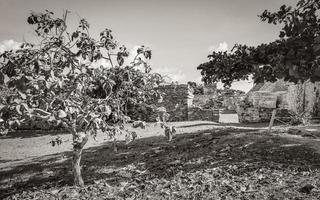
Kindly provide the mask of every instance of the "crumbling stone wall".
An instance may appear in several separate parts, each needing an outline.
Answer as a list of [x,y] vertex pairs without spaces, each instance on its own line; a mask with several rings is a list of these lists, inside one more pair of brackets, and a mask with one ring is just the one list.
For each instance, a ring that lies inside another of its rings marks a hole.
[[219,110],[213,109],[207,109],[199,107],[190,107],[188,110],[188,120],[191,121],[203,120],[206,121],[213,121],[218,122],[219,120]]
[[193,105],[196,106],[205,108],[209,109],[210,108],[218,109],[235,110],[237,109],[237,104],[245,97],[245,93],[241,91],[228,89],[224,89],[226,90],[216,90],[214,94],[196,95],[194,97],[193,101]]
[[193,95],[188,85],[184,84],[180,84],[182,85],[163,85],[158,87],[157,90],[163,94],[163,100],[161,103],[157,103],[157,106],[165,107],[167,112],[170,116],[169,117],[169,121],[187,121],[188,119],[188,109],[192,104]]
[[227,110],[231,110],[235,111],[237,108],[238,103],[242,100],[242,96],[224,96],[223,99],[222,103],[222,107],[226,109]]
[[193,95],[188,85],[184,84],[176,85],[178,84],[173,84],[169,85],[161,85],[155,89],[162,95],[162,102],[155,101],[155,102],[150,103],[156,106],[150,106],[146,104],[141,104],[129,109],[128,114],[132,119],[137,120],[143,120],[149,122],[155,122],[156,120],[157,114],[154,109],[156,107],[164,107],[169,115],[169,121],[188,121],[188,109],[192,104]]
[[[248,101],[242,101],[242,102],[238,104],[237,111],[238,116],[240,124],[241,123],[252,123],[265,122],[269,122],[271,118],[272,112],[274,108],[256,107],[254,107],[253,103]],[[281,108],[277,110],[276,117],[282,121],[288,121],[289,112],[287,109]]]
[[[306,119],[316,118],[320,118],[320,82],[313,83],[309,81],[302,83],[296,84],[287,82],[280,80],[274,83],[266,82],[268,83],[257,85],[260,87],[254,87],[254,89],[247,94],[246,101],[244,101],[238,106],[237,111],[239,116],[239,120],[243,122],[259,122],[266,121],[270,120],[271,114],[271,109],[260,109],[261,107],[265,108],[272,104],[274,108],[277,107],[277,111],[278,115],[284,119],[294,113],[299,115],[303,115]],[[267,96],[269,95],[269,101],[267,97],[263,100],[266,105],[261,104],[261,99]],[[276,96],[276,102],[274,99]]]
[[[211,108],[206,108],[202,106],[207,103],[212,98],[212,94],[202,95],[196,95],[196,97],[193,95],[190,86],[183,84],[179,85],[173,84],[171,85],[162,85],[155,89],[162,94],[162,102],[153,102],[155,105],[155,107],[164,107],[169,115],[169,121],[192,121],[196,120],[215,121],[219,122],[219,113],[217,109]],[[142,104],[130,109],[129,113],[128,113],[131,118],[135,120],[142,120],[150,122],[156,121],[157,114],[152,107],[145,104]]]
[[210,102],[214,97],[213,95],[209,94],[205,95],[194,95],[193,102],[193,106],[200,107],[201,107],[207,104],[210,104]]
[[305,113],[306,117],[316,117],[314,118],[320,117],[320,82],[317,82],[313,83],[309,81],[305,81],[307,82],[296,84],[290,84],[286,97],[286,101],[288,109],[291,110],[296,113]]

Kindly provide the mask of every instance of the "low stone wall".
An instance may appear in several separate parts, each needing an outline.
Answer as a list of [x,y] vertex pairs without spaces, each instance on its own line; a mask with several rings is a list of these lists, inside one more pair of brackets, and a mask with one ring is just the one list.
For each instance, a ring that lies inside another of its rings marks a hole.
[[[248,101],[252,102],[256,104],[255,102],[259,102],[261,98],[257,96],[257,92],[261,94],[266,93],[277,96],[277,108],[289,110],[292,113],[302,116],[307,119],[320,119],[320,82],[314,82],[306,81],[303,83],[297,83],[297,84],[284,81],[285,80],[279,80],[273,83],[267,82],[263,84],[259,84],[254,87],[247,95]],[[265,102],[269,105],[274,104],[273,98],[271,95],[269,103]],[[252,106],[256,107],[255,105]]]
[[[246,99],[238,104],[237,108],[237,112],[240,124],[241,123],[252,123],[265,122],[269,122],[271,118],[272,112],[275,108],[275,107],[270,106],[270,108],[264,107],[259,107],[260,103],[262,105],[267,105],[268,107],[268,101],[259,103],[255,101],[254,103],[249,101]],[[276,117],[282,121],[287,121],[290,119],[288,118],[290,115],[288,109],[284,108],[278,108],[277,110]],[[275,102],[269,102],[271,106],[271,104],[275,104]]]
[[200,107],[190,107],[188,110],[188,120],[191,121],[201,120],[208,121],[212,121],[219,122],[219,110],[211,109],[204,109]]
[[253,123],[262,122],[266,122],[270,121],[272,109],[271,110],[267,109],[256,108],[254,107],[250,107],[246,109],[241,109],[237,112],[238,114],[240,124],[241,123]]
[[211,94],[207,94],[209,95],[194,95],[193,101],[193,105],[196,106],[196,107],[205,105],[209,103],[211,99],[212,100],[213,99],[213,95]]
[[[271,117],[273,109],[267,108],[259,108],[251,107],[249,108],[238,112],[239,122],[242,123],[251,123],[266,122],[270,122]],[[288,110],[284,109],[277,109],[276,118],[284,122],[288,122],[289,120],[289,115]]]

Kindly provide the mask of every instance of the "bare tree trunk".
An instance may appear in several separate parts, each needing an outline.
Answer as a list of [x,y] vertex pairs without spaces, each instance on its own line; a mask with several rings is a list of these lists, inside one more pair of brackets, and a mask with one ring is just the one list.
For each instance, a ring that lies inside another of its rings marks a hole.
[[74,179],[74,185],[77,186],[83,187],[84,186],[84,182],[82,178],[81,171],[81,167],[80,165],[82,153],[84,147],[88,140],[88,135],[75,132],[74,131],[73,138],[73,152],[72,167]]
[[82,149],[76,148],[74,146],[73,155],[72,165],[73,171],[74,181],[74,185],[82,187],[84,186],[84,182],[82,178],[81,171],[80,163],[81,159]]

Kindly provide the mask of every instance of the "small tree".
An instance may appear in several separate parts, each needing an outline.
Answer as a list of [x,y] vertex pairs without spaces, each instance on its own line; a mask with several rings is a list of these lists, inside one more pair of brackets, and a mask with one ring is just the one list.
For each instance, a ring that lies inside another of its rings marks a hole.
[[[129,54],[125,46],[118,48],[118,44],[115,40],[110,29],[106,29],[101,32],[98,40],[91,38],[89,30],[89,24],[85,19],[81,19],[76,30],[72,32],[68,31],[66,21],[69,12],[65,12],[62,18],[56,18],[50,10],[43,13],[32,13],[27,20],[29,24],[35,27],[35,32],[39,38],[39,44],[22,43],[21,49],[14,51],[6,51],[1,55],[0,70],[0,83],[2,87],[6,88],[10,91],[6,96],[1,98],[1,108],[0,112],[3,123],[3,131],[7,132],[13,129],[25,120],[39,119],[63,125],[73,136],[73,165],[74,184],[78,186],[84,186],[80,168],[81,153],[90,135],[95,136],[99,130],[114,138],[118,133],[135,134],[128,131],[124,125],[129,119],[126,115],[125,110],[127,102],[139,103],[158,96],[153,88],[163,80],[159,74],[153,74],[147,61],[151,58],[151,50],[143,46],[137,48],[137,54],[129,65],[124,66],[125,59]],[[110,67],[100,66],[101,61],[109,63]],[[137,65],[144,66],[144,70],[135,69]]]

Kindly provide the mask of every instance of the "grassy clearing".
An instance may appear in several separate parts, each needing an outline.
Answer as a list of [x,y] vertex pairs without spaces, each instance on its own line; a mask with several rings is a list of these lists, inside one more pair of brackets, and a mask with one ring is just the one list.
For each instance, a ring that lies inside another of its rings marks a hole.
[[[267,134],[265,130],[248,127],[241,128],[220,126],[206,123],[180,123],[179,133],[170,144],[163,136],[156,133],[145,133],[148,137],[143,137],[128,146],[119,141],[118,146],[118,152],[113,152],[109,142],[103,145],[90,147],[85,151],[83,159],[83,173],[86,184],[86,188],[74,188],[72,184],[70,166],[70,152],[66,152],[42,157],[27,163],[8,168],[0,173],[1,188],[0,195],[9,199],[80,199],[119,199],[320,199],[320,183],[318,179],[318,171],[320,167],[320,158],[315,146],[317,139],[306,140],[298,137],[288,137],[283,134]],[[157,130],[149,126],[148,131]]]

